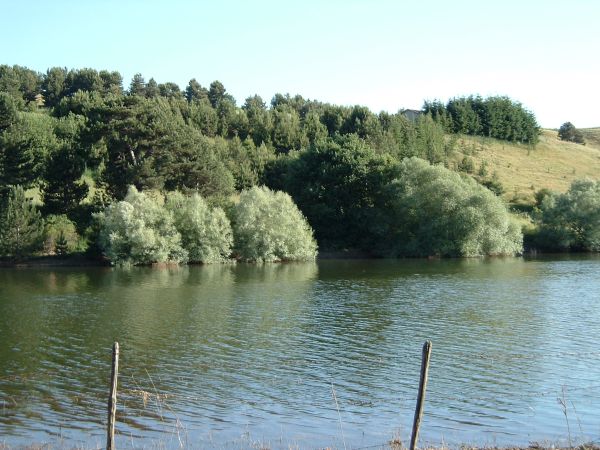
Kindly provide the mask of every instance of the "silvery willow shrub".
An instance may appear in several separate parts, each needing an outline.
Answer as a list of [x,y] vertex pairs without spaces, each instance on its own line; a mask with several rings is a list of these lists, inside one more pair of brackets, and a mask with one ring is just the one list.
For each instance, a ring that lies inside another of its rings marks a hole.
[[184,249],[188,252],[189,260],[193,262],[212,263],[226,261],[230,255],[233,243],[232,227],[229,220],[222,209],[218,207],[211,208],[199,194],[195,193],[190,196],[185,196],[179,192],[172,192],[167,195],[166,207],[173,214],[175,227],[181,235],[181,242]]
[[173,214],[164,207],[162,196],[158,195],[151,197],[130,186],[124,200],[109,205],[104,211],[96,216],[100,222],[99,244],[104,253],[113,263],[148,264],[158,262],[187,262],[188,255],[181,245],[181,237],[174,224]]
[[240,193],[239,203],[235,206],[233,223],[235,252],[242,260],[262,262],[302,260],[312,260],[316,257],[317,245],[310,226],[289,195],[280,191],[272,191],[265,187],[253,187]]
[[399,177],[389,185],[388,226],[387,238],[383,244],[382,253],[400,256],[459,256],[464,257],[490,255],[512,255],[522,252],[523,238],[520,228],[512,219],[503,201],[471,178],[416,158],[402,160]]

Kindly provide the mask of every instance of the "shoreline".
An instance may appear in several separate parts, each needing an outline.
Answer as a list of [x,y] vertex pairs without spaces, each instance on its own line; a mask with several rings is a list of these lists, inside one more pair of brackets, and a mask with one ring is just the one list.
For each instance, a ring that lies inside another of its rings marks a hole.
[[[570,446],[561,446],[549,443],[542,443],[533,442],[525,446],[514,446],[510,445],[502,446],[472,446],[468,444],[462,444],[454,446],[449,446],[445,444],[438,446],[432,446],[416,447],[420,450],[450,450],[454,449],[459,450],[600,450],[600,445],[593,443],[581,444]],[[0,441],[0,450],[14,450],[18,449],[25,450],[42,450],[63,449],[72,448],[65,442],[58,446],[54,446],[48,443],[33,443],[25,445],[18,445],[12,446],[5,441]],[[395,439],[392,439],[387,443],[380,446],[376,445],[370,448],[375,448],[395,450],[408,450],[407,446]],[[263,444],[259,446],[254,442],[245,447],[235,447],[238,448],[245,448],[267,450],[271,450],[273,447]],[[194,445],[189,446],[184,446],[179,448],[199,448]],[[323,447],[327,449],[333,449],[336,447]],[[77,448],[83,449],[87,448],[78,446]],[[229,448],[226,444],[222,448]],[[96,449],[99,447],[95,446],[90,448]],[[215,448],[212,444],[209,448]]]
[[79,254],[62,256],[52,255],[24,258],[19,260],[5,259],[0,259],[0,268],[19,268],[42,267],[103,267],[110,266],[110,262],[103,258],[95,258],[89,257]]
[[[318,254],[315,261],[344,260],[393,260],[438,261],[464,259],[464,260],[494,258],[516,258],[539,259],[560,257],[585,256],[600,256],[599,252],[553,252],[549,253],[537,252],[526,252],[522,255],[512,256],[488,256],[465,258],[447,258],[438,256],[406,258],[386,258],[375,256],[371,253],[357,250],[340,250],[338,251],[323,251]],[[108,259],[101,257],[90,257],[80,254],[62,256],[50,255],[30,257],[17,260],[6,258],[0,258],[0,268],[27,268],[60,267],[113,267]],[[180,264],[154,263],[145,267],[162,267]],[[295,261],[281,261],[274,264],[292,263]],[[205,265],[200,263],[189,263],[183,265]]]

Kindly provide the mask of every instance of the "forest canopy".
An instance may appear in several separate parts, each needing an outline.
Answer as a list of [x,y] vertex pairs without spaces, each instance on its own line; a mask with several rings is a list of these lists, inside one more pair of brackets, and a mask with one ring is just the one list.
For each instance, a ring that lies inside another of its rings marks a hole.
[[539,137],[540,129],[533,114],[524,108],[520,103],[503,96],[495,96],[484,98],[477,96],[452,98],[445,104],[439,101],[425,102],[423,108],[423,112],[432,116],[435,121],[441,124],[447,132],[483,136],[533,145],[537,144]]
[[[505,219],[506,205],[484,188],[449,171],[456,142],[454,133],[475,134],[535,145],[539,128],[532,113],[507,97],[470,97],[451,99],[447,104],[428,102],[418,114],[374,112],[363,106],[341,106],[279,93],[268,102],[255,94],[239,104],[218,79],[204,87],[194,78],[183,88],[172,82],[160,83],[139,73],[126,85],[118,71],[53,67],[42,74],[21,66],[0,65],[0,209],[5,217],[17,201],[32,218],[50,218],[52,233],[38,240],[48,254],[69,248],[100,252],[114,261],[178,261],[217,262],[233,256],[247,260],[287,260],[292,243],[285,243],[284,234],[304,235],[308,244],[314,237],[322,249],[360,249],[376,255],[451,255],[512,254],[520,250],[519,239]],[[470,229],[450,232],[434,208],[420,218],[430,235],[401,222],[417,211],[408,207],[407,189],[425,195],[437,176],[446,188],[457,192],[438,202],[453,202],[463,215],[457,220]],[[287,216],[274,216],[286,232],[273,238],[279,243],[263,255],[247,253],[241,227],[244,209],[275,208],[288,211]],[[408,183],[410,171],[433,177],[429,182]],[[306,244],[295,249],[309,259],[316,250],[316,246]],[[485,241],[494,233],[481,224],[487,220],[489,226],[497,227],[498,243]],[[282,225],[288,218],[298,214],[303,225]],[[459,241],[462,233],[478,241],[472,245]],[[382,247],[382,240],[394,238],[393,249]],[[28,253],[42,252],[42,246],[31,245]],[[16,185],[26,194],[13,197]],[[140,236],[133,235],[130,227],[138,227]],[[62,249],[48,247],[60,240]],[[453,242],[432,245],[443,239]],[[399,211],[410,211],[404,219]]]

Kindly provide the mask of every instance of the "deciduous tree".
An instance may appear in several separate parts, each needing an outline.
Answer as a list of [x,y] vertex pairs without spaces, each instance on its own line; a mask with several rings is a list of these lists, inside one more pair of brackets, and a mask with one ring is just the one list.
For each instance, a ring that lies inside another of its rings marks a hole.
[[114,264],[147,264],[159,262],[186,262],[188,255],[181,245],[181,236],[175,227],[172,213],[163,206],[163,198],[159,194],[152,197],[138,191],[135,187],[131,186],[124,200],[110,205],[104,212],[97,215],[100,225],[99,245],[106,255]]
[[317,247],[311,228],[288,194],[280,191],[275,192],[265,187],[254,187],[242,192],[238,203],[235,207],[233,224],[234,232],[235,252],[240,259],[248,261],[264,262],[281,261],[312,260],[316,257]]
[[218,207],[212,207],[197,193],[187,196],[175,191],[168,194],[166,204],[167,209],[172,212],[175,226],[182,237],[182,246],[188,253],[190,262],[214,263],[222,262],[228,259],[231,253],[233,242],[232,228],[229,220],[222,209]]
[[562,124],[558,131],[558,135],[559,139],[566,141],[573,142],[580,144],[584,144],[585,142],[583,135],[571,122],[566,122]]

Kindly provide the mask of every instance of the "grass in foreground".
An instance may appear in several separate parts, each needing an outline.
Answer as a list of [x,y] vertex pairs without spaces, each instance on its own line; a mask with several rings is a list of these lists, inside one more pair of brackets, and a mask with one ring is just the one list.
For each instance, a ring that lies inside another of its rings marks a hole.
[[[600,450],[600,446],[594,443],[586,444],[570,447],[563,447],[548,443],[540,444],[536,443],[532,443],[528,446],[473,446],[464,444],[459,446],[450,446],[444,445],[436,447],[427,446],[425,447],[418,447],[419,450],[523,450]],[[282,446],[280,445],[272,446],[267,443],[249,440],[246,442],[238,442],[231,446],[226,444],[222,447],[211,446],[210,448],[234,449],[271,450],[283,448],[291,450],[300,450],[302,447],[292,444]],[[0,442],[0,450],[70,450],[74,449],[81,450],[99,450],[104,447],[74,447],[67,444],[60,446],[54,446],[47,444],[34,444],[19,446],[12,446],[8,444]],[[370,446],[363,448],[374,449],[407,450],[408,447],[398,440],[395,439],[386,444]],[[162,449],[168,448],[167,443],[162,443],[158,442],[150,448]],[[180,448],[204,448],[200,445],[185,446]],[[338,447],[323,447],[322,450],[338,450]]]

